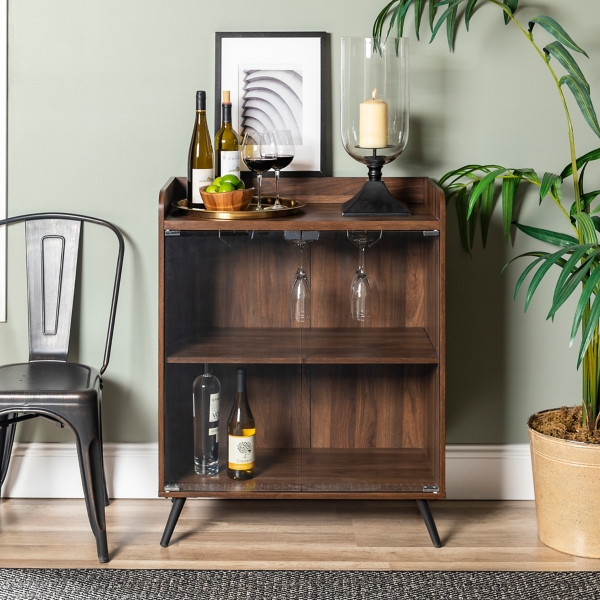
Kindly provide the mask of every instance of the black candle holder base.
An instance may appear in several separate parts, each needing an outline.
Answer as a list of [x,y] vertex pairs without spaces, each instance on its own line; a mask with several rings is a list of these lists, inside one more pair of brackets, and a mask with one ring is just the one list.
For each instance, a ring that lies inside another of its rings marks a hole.
[[349,200],[342,204],[342,216],[353,216],[357,217],[378,216],[411,216],[411,213],[406,204],[393,197],[387,188],[384,182],[380,180],[367,180],[358,194]]

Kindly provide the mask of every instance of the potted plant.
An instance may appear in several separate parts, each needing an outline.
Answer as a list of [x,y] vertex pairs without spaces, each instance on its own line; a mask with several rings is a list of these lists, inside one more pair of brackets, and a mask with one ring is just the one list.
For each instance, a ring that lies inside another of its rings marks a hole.
[[[571,296],[578,296],[571,332],[571,345],[581,330],[577,367],[581,369],[583,384],[581,404],[570,408],[551,409],[534,415],[528,421],[532,458],[539,538],[546,544],[561,551],[581,556],[600,557],[600,521],[597,517],[596,504],[600,491],[600,249],[597,233],[600,229],[600,190],[585,192],[584,175],[589,163],[600,159],[600,148],[591,150],[578,158],[566,90],[570,92],[589,126],[600,138],[600,128],[590,95],[590,87],[573,54],[588,56],[553,18],[543,15],[533,19],[525,27],[517,18],[518,0],[481,0],[499,8],[503,13],[505,24],[512,23],[520,30],[553,79],[566,117],[570,160],[560,174],[547,172],[540,176],[533,169],[471,164],[447,173],[439,180],[448,201],[455,200],[461,241],[466,251],[472,251],[477,220],[481,225],[482,240],[485,247],[496,196],[496,186],[500,187],[505,242],[508,243],[513,224],[521,232],[554,248],[520,254],[508,263],[523,258],[531,258],[516,283],[515,298],[530,276],[525,297],[525,311],[541,281],[551,272],[558,273],[547,318],[552,318]],[[515,194],[521,183],[539,187],[539,203],[551,201],[564,219],[565,231],[552,231],[515,221]],[[459,8],[463,9],[467,31],[478,0],[429,0],[428,17],[433,40],[445,23],[449,49],[453,49]],[[374,23],[373,36],[377,38],[387,37],[393,29],[401,38],[409,6],[413,5],[417,38],[426,0],[392,0],[382,10]],[[541,28],[553,40],[542,48],[534,37]],[[563,185],[572,185],[573,200],[567,202],[562,193]]]

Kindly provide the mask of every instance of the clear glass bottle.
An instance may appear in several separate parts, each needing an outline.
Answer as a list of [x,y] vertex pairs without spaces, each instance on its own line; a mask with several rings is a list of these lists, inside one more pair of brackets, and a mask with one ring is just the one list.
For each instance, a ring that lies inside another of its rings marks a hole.
[[236,396],[228,422],[228,464],[227,473],[230,478],[236,480],[246,480],[254,477],[255,465],[255,437],[256,431],[254,419],[248,401],[246,389],[246,368],[238,368],[237,373],[237,379]]
[[196,378],[193,384],[194,447],[194,468],[197,475],[212,476],[217,475],[219,468],[219,412],[221,385],[217,377],[211,374],[209,365],[205,363],[205,370],[204,374]]

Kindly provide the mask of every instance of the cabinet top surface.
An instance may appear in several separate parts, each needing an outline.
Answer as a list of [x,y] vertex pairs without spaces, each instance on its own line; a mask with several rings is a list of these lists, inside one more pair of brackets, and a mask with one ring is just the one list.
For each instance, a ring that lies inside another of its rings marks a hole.
[[[203,230],[207,231],[224,230],[330,230],[369,229],[418,231],[435,229],[440,231],[445,225],[445,204],[443,192],[428,178],[386,178],[386,184],[393,195],[407,204],[412,213],[411,217],[342,217],[341,204],[357,193],[364,182],[364,178],[295,178],[281,179],[285,195],[307,204],[297,214],[287,217],[239,221],[207,220],[174,208],[171,203],[186,197],[185,178],[172,178],[161,190],[159,202],[161,230]],[[263,185],[265,196],[271,192],[272,182],[267,180]]]

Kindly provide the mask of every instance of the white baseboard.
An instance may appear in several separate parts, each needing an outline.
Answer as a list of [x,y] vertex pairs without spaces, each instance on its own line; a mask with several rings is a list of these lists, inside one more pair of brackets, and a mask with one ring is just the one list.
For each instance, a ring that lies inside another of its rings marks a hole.
[[[446,475],[447,497],[451,499],[474,499],[533,500],[533,485],[531,471],[529,444],[512,445],[448,445],[447,450]],[[76,498],[83,497],[75,444],[33,443],[15,445],[6,481],[2,489],[2,497],[53,498]],[[110,497],[116,498],[156,498],[158,487],[158,444],[124,444],[106,443],[104,447],[105,464]]]

